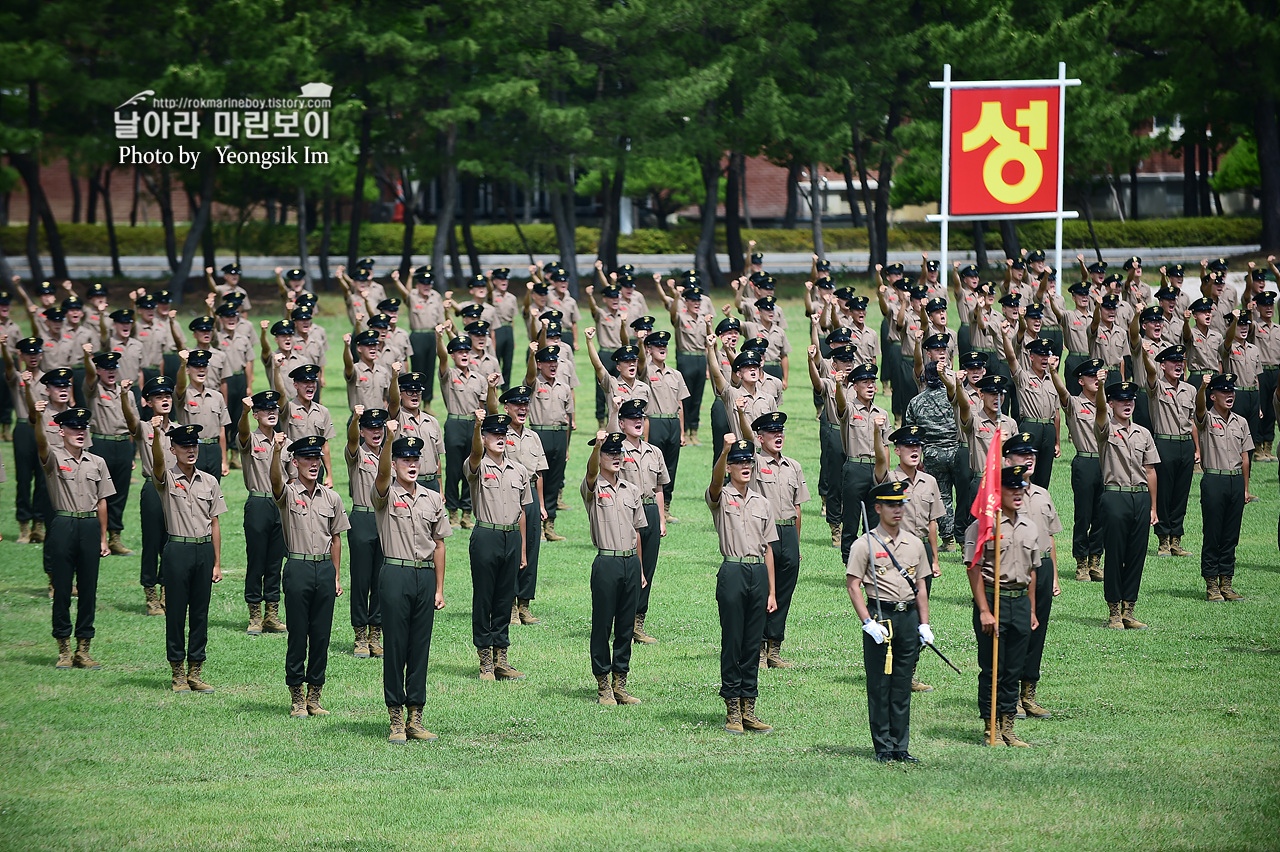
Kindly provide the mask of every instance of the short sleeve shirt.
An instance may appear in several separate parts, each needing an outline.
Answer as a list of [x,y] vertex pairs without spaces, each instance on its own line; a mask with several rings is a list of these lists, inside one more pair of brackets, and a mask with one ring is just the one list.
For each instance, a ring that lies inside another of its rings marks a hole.
[[386,404],[387,394],[392,378],[390,368],[376,362],[372,367],[361,361],[355,365],[353,378],[347,385],[347,394],[349,406],[353,409],[357,405],[362,405],[366,408],[384,408]]
[[1242,470],[1242,454],[1255,449],[1248,422],[1240,415],[1230,411],[1225,419],[1209,408],[1204,419],[1199,422],[1202,464],[1205,471],[1214,470]]
[[[883,526],[878,525],[873,531],[879,539],[864,534],[856,539],[850,549],[846,567],[846,575],[860,580],[869,599],[874,602],[878,593],[881,602],[910,602],[916,599],[915,578],[930,570],[923,541],[917,536],[900,526],[897,537],[893,537]],[[897,566],[906,571],[908,576],[903,577]]]
[[1147,485],[1145,466],[1158,464],[1160,460],[1151,433],[1143,427],[1133,422],[1123,426],[1115,418],[1110,418],[1103,428],[1095,427],[1095,434],[1099,442],[1103,484],[1133,487]]
[[114,495],[116,491],[103,458],[83,450],[78,458],[64,448],[50,446],[48,458],[43,466],[50,499],[56,511],[87,512],[96,510],[98,501]]
[[785,456],[775,458],[766,453],[760,452],[755,454],[754,468],[751,481],[754,488],[766,497],[777,521],[794,520],[797,516],[797,506],[809,501],[811,498],[800,462]]
[[678,415],[683,400],[689,398],[690,392],[682,375],[679,371],[667,366],[660,368],[650,361],[647,366],[650,405],[647,410],[648,415]]
[[705,499],[710,510],[717,533],[721,552],[725,561],[734,562],[746,557],[763,559],[768,545],[779,538],[769,501],[761,494],[749,487],[743,496],[733,486],[726,486],[721,492],[719,501],[713,503],[709,488],[705,494]]
[[298,480],[286,485],[283,495],[276,501],[279,508],[285,544],[288,552],[309,555],[329,554],[332,537],[350,528],[350,523],[339,495],[332,489],[317,483],[313,491],[308,491]]
[[910,481],[906,472],[898,467],[888,471],[885,481],[891,482],[904,481],[908,482],[907,501],[901,524],[904,529],[922,538],[926,536],[930,522],[941,519],[946,513],[937,479],[933,476],[919,469]]
[[643,498],[655,498],[657,489],[670,483],[670,478],[664,458],[656,446],[642,440],[639,446],[633,446],[629,440],[624,442],[621,466],[619,476],[638,488]]
[[406,489],[393,477],[385,497],[372,492],[370,497],[375,513],[380,542],[385,557],[412,561],[432,559],[437,542],[449,537],[453,533],[441,495],[419,483],[414,483],[412,489]]
[[[1034,521],[1023,511],[1012,522],[1007,515],[1002,520],[1000,532],[1001,588],[1024,588],[1030,583],[1032,571],[1038,568],[1041,558],[1039,547],[1040,533]],[[996,542],[993,538],[984,543],[979,564],[984,583],[989,586],[994,585],[994,565]],[[966,530],[964,555],[966,564],[973,564],[979,529],[980,521],[975,519]]]
[[529,472],[520,464],[505,457],[501,464],[492,461],[486,453],[481,458],[477,468],[472,468],[469,459],[464,463],[464,470],[469,481],[476,520],[490,524],[509,525],[518,523],[524,505],[532,500]]
[[579,488],[588,514],[592,544],[599,550],[627,551],[635,549],[637,544],[636,531],[648,526],[639,488],[625,479],[620,478],[612,485],[603,477],[598,477],[593,488],[585,477]]
[[766,393],[758,385],[755,394],[749,393],[745,388],[726,385],[722,398],[728,417],[728,424],[737,441],[743,438],[738,418],[737,403],[738,398],[746,398],[747,402],[744,412],[747,423],[753,422],[757,417],[777,411],[777,398],[770,393]]
[[212,519],[227,512],[227,506],[217,479],[196,468],[189,479],[182,474],[178,466],[174,465],[166,471],[165,488],[160,492],[166,521],[166,530],[169,535],[196,538],[212,535]]
[[1052,551],[1052,536],[1062,531],[1063,527],[1049,491],[1041,486],[1032,484],[1027,488],[1025,503],[1026,513],[1034,520],[1039,533],[1038,548],[1042,559],[1050,555]]
[[322,436],[331,442],[337,434],[329,411],[325,406],[313,401],[305,407],[295,399],[286,404],[282,425],[291,442],[310,436]]
[[222,394],[206,385],[203,390],[197,390],[193,385],[188,387],[182,400],[178,420],[184,425],[198,425],[202,427],[200,436],[202,440],[216,439],[223,427],[230,424],[230,417]]
[[573,396],[571,387],[566,383],[562,382],[558,375],[554,382],[548,383],[539,375],[535,381],[529,407],[529,424],[535,428],[542,426],[568,426],[572,411]]
[[399,433],[402,437],[418,437],[424,441],[423,451],[419,461],[419,476],[440,473],[440,457],[445,451],[442,428],[436,418],[421,411],[414,413],[402,408],[399,413],[397,419],[400,426]]

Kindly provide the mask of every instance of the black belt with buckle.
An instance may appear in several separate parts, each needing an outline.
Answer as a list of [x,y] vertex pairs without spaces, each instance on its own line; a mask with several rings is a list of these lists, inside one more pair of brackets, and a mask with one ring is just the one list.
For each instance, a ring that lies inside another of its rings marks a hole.
[[916,602],[912,601],[908,602],[904,601],[887,601],[881,600],[869,599],[866,601],[869,611],[872,607],[889,609],[896,612],[903,612],[916,608]]

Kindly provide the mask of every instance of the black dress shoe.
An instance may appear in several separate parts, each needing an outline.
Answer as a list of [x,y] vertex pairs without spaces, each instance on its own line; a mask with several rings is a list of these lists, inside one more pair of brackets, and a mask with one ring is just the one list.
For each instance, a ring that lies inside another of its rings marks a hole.
[[897,758],[897,754],[892,752],[884,752],[875,754],[875,760],[880,763],[891,763]]
[[919,759],[904,751],[893,753],[894,759],[902,762],[911,763],[920,763]]

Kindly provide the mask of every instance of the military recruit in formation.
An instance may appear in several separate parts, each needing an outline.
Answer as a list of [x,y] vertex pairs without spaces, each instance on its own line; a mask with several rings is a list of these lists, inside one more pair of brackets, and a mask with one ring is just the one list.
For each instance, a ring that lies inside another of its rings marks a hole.
[[[207,658],[210,601],[225,565],[243,566],[245,634],[279,634],[291,716],[320,716],[335,609],[345,597],[355,658],[380,659],[390,741],[432,740],[426,687],[434,614],[446,606],[446,563],[470,572],[475,675],[485,681],[518,680],[519,627],[536,624],[539,563],[567,547],[595,550],[583,594],[591,600],[590,640],[578,650],[602,706],[641,704],[627,677],[658,637],[649,613],[664,606],[662,546],[681,469],[683,494],[702,492],[708,515],[683,518],[719,544],[720,693],[729,734],[764,733],[761,671],[791,666],[782,653],[797,580],[810,477],[786,451],[788,421],[813,416],[819,421],[821,542],[840,552],[850,605],[861,622],[870,738],[877,761],[918,763],[909,750],[911,696],[933,689],[915,676],[922,650],[941,651],[930,623],[930,590],[944,552],[963,551],[978,649],[977,709],[987,744],[1026,747],[1014,720],[1051,718],[1038,690],[1052,607],[1066,579],[1096,584],[1100,628],[1139,631],[1138,600],[1153,527],[1157,556],[1191,560],[1196,541],[1206,602],[1237,601],[1236,555],[1254,462],[1273,462],[1280,354],[1272,277],[1250,262],[1242,287],[1230,286],[1226,259],[1144,268],[1141,258],[1079,264],[1078,275],[1048,268],[1043,250],[1009,260],[994,281],[975,265],[878,266],[869,296],[840,285],[817,255],[803,293],[805,317],[786,317],[754,243],[728,300],[718,309],[697,272],[651,282],[664,310],[651,312],[634,268],[596,269],[574,299],[562,264],[532,266],[522,287],[502,267],[443,289],[429,268],[378,278],[372,258],[336,272],[351,329],[337,344],[350,414],[339,422],[319,400],[330,348],[305,271],[276,269],[278,303],[252,308],[237,264],[206,270],[205,314],[182,324],[168,292],[14,282],[0,293],[1,437],[13,444],[18,545],[43,544],[58,669],[102,667],[91,654],[100,560],[133,555],[120,538],[127,520],[139,523],[140,613],[161,617],[172,692],[214,693]],[[592,382],[596,429],[575,443],[577,397],[583,378]],[[564,545],[555,519],[582,501],[590,538]],[[782,412],[783,391],[808,376],[813,405]],[[1057,536],[1069,511],[1074,574],[1060,571]],[[243,523],[245,553],[222,549],[222,523]],[[1070,477],[1072,506],[1057,508],[1047,489],[1053,476]],[[1184,529],[1188,502],[1198,482],[1204,530]],[[243,518],[229,518],[226,491],[244,489]],[[799,322],[809,344],[794,351],[786,330]],[[348,493],[333,490],[337,460],[348,469]],[[712,469],[708,480],[689,473],[688,453]],[[579,377],[573,356],[584,347],[592,374]],[[514,323],[522,323],[529,348],[515,348]],[[710,429],[700,420],[710,391]]]

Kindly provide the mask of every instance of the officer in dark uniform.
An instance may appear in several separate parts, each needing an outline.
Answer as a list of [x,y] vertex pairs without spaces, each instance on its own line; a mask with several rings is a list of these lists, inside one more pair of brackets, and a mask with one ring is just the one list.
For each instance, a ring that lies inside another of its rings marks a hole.
[[[417,465],[425,444],[419,437],[394,437],[399,424],[391,420],[385,424],[388,434],[379,444],[377,473],[369,499],[375,512],[381,546],[385,554],[378,589],[387,649],[383,658],[383,690],[390,721],[389,742],[404,743],[408,738],[433,741],[437,737],[422,725],[426,676],[435,611],[444,608],[445,539],[453,534],[441,496],[417,481]],[[407,724],[403,710],[407,704],[410,713]]]
[[[288,450],[298,477],[287,483],[281,453],[286,437],[281,431],[274,435],[270,468],[271,495],[280,515],[287,557],[284,569],[285,603],[294,628],[289,637],[285,663],[286,683],[291,695],[291,717],[329,715],[321,704],[336,597],[342,593],[340,574],[341,533],[351,528],[341,500],[335,491],[322,485],[324,437],[310,436],[291,443]],[[307,686],[305,700],[301,689],[304,681]]]
[[857,539],[851,547],[846,568],[847,589],[852,604],[863,625],[863,652],[870,728],[877,761],[884,763],[895,761],[918,763],[908,750],[912,679],[922,642],[933,643],[934,637],[929,624],[928,595],[924,579],[931,574],[923,541],[901,527],[909,485],[904,481],[889,481],[873,487],[870,498],[880,522]]

